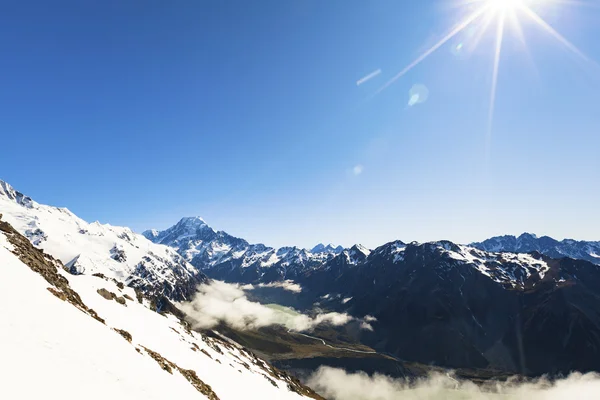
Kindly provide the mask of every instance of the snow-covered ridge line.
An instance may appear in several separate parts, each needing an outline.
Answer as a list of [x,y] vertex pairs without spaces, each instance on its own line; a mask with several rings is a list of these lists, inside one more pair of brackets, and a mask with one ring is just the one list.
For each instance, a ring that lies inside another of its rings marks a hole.
[[[231,263],[242,268],[250,269],[255,268],[261,269],[274,267],[281,270],[282,278],[295,270],[309,268],[322,264],[351,249],[345,249],[341,246],[319,244],[310,250],[297,247],[287,247],[275,248],[266,246],[262,244],[251,244],[245,240],[230,235],[223,231],[217,231],[212,228],[200,217],[184,217],[173,226],[163,231],[149,230],[141,233],[147,238],[155,243],[167,245],[174,249],[193,265],[202,270],[209,270],[215,267]],[[358,244],[355,249],[364,254],[368,254],[369,250]]]
[[566,239],[559,241],[547,236],[543,236],[539,237],[533,234],[528,233],[524,233],[517,237],[511,235],[499,236],[488,239],[481,242],[473,243],[470,246],[483,250],[495,252],[530,253],[535,251],[553,258],[562,258],[566,257],[574,259],[582,259],[600,265],[600,257],[596,256],[600,253],[600,241],[579,241],[571,239]]
[[166,246],[155,244],[128,228],[113,226],[97,222],[89,223],[81,219],[65,208],[54,207],[40,204],[16,190],[6,182],[0,180],[0,209],[5,219],[36,246],[69,266],[71,272],[75,274],[89,274],[100,273],[143,291],[149,295],[164,296],[174,300],[186,300],[194,293],[196,285],[204,282],[208,279],[173,249]]

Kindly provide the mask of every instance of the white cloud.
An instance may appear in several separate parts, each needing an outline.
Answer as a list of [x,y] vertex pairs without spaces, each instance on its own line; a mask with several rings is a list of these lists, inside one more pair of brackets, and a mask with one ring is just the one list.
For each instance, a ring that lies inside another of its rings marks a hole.
[[364,166],[360,164],[358,164],[353,167],[352,171],[355,176],[361,175],[364,169]]
[[365,320],[363,321],[369,322],[373,322],[378,320],[373,316],[369,315],[367,315],[363,318]]
[[[356,319],[345,313],[330,312],[326,313],[319,313],[314,316],[301,314],[290,308],[277,305],[265,305],[248,300],[244,291],[248,286],[241,286],[214,280],[211,284],[201,285],[192,301],[181,304],[180,308],[186,315],[195,328],[211,328],[222,322],[237,329],[255,329],[266,326],[277,325],[283,326],[290,330],[297,331],[304,331],[312,329],[319,324],[326,323],[338,326],[344,325]],[[288,283],[285,287],[297,289],[294,285]]]
[[370,376],[364,373],[348,373],[344,370],[327,367],[322,367],[309,378],[308,385],[324,396],[331,400],[383,400],[401,398],[405,400],[426,400],[449,399],[476,400],[564,400],[568,399],[589,400],[600,398],[600,375],[593,373],[584,374],[574,373],[567,378],[551,382],[545,379],[541,379],[528,383],[519,383],[509,380],[503,383],[492,383],[482,386],[478,386],[469,381],[461,381],[456,379],[449,374],[436,373],[409,384],[405,379],[395,379],[382,375],[377,374]]
[[288,291],[296,293],[298,293],[302,292],[302,286],[296,283],[292,280],[284,280],[286,281],[273,282],[265,284],[266,283],[261,283],[256,286],[259,287],[266,287],[281,288]]
[[373,331],[375,331],[374,330],[371,324],[365,321],[364,321],[360,323],[360,329],[364,330]]

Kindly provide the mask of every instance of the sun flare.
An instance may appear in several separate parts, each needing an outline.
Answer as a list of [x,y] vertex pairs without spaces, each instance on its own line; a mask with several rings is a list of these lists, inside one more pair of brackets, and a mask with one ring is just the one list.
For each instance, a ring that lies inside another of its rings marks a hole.
[[380,93],[409,72],[435,52],[466,31],[471,31],[469,43],[461,42],[454,46],[455,50],[459,52],[472,50],[477,47],[481,38],[488,32],[492,31],[495,38],[495,44],[491,52],[493,64],[489,105],[488,125],[486,132],[486,158],[489,158],[493,125],[495,104],[501,60],[504,38],[507,30],[513,30],[527,48],[526,42],[521,25],[523,19],[531,22],[568,51],[584,62],[595,67],[600,71],[600,67],[548,23],[537,11],[547,6],[552,5],[564,7],[582,2],[578,0],[453,0],[466,7],[467,14],[463,19],[456,22],[452,29],[447,32],[439,41],[424,52],[379,88],[375,94]]
[[514,10],[524,5],[527,2],[524,0],[486,0],[489,5],[492,9],[503,11],[510,10]]

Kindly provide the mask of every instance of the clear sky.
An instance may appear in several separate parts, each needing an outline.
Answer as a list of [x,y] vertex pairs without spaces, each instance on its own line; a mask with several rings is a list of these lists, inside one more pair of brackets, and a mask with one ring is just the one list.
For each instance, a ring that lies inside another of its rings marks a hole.
[[[24,0],[0,4],[0,178],[42,203],[65,206],[86,220],[133,227],[137,231],[171,226],[182,216],[199,215],[216,228],[250,240],[271,245],[311,246],[319,242],[375,246],[394,239],[424,241],[441,239],[468,242],[499,234],[518,234],[525,231],[557,237],[600,240],[600,69],[585,61],[524,12],[517,12],[526,46],[512,23],[506,23],[499,66],[492,140],[486,141],[499,7],[477,47],[473,46],[487,14],[451,39],[384,90],[375,94],[395,75],[437,43],[475,8],[457,7],[458,1],[340,0],[179,1],[145,0],[68,1]],[[552,0],[537,0],[530,7],[589,58],[600,62],[600,7],[593,1],[582,5],[554,4]],[[410,96],[410,89],[417,83],[427,88],[429,98]]]

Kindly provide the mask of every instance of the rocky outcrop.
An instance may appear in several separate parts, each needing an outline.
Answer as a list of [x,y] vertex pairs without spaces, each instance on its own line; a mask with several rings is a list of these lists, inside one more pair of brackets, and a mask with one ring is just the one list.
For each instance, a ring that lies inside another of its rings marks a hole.
[[21,261],[35,272],[41,275],[52,287],[47,289],[57,297],[72,304],[82,311],[88,314],[100,322],[104,323],[104,321],[96,312],[85,305],[78,293],[72,290],[67,279],[58,273],[58,268],[64,268],[61,262],[33,246],[31,242],[14,229],[11,225],[2,220],[2,214],[0,214],[0,230],[7,238],[14,248],[13,252]]

